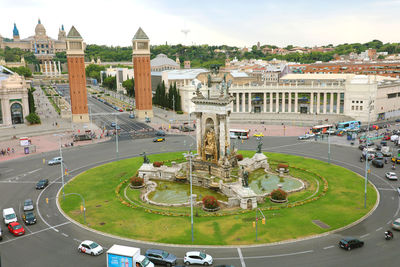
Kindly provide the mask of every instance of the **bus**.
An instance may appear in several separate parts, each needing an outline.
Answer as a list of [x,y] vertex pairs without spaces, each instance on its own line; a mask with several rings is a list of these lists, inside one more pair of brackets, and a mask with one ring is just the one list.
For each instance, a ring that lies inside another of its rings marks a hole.
[[249,130],[237,129],[230,129],[230,138],[235,139],[249,139],[249,132],[250,132]]
[[346,122],[341,122],[337,124],[336,128],[339,130],[356,130],[360,129],[361,123],[360,121],[348,121]]
[[312,127],[311,131],[315,134],[321,134],[325,133],[329,130],[333,128],[333,125],[329,124],[324,124],[326,125],[317,125]]

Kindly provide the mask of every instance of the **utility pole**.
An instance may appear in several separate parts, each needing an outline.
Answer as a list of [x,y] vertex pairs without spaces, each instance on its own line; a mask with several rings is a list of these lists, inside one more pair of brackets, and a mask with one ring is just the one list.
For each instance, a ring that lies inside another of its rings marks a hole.
[[368,145],[368,140],[370,124],[370,120],[371,102],[372,104],[371,97],[368,104],[368,123],[367,127],[366,146],[366,154],[365,163],[366,161],[365,168],[365,181],[364,200],[364,208],[368,207],[367,206],[367,189],[368,179],[369,167],[368,160],[369,156]]

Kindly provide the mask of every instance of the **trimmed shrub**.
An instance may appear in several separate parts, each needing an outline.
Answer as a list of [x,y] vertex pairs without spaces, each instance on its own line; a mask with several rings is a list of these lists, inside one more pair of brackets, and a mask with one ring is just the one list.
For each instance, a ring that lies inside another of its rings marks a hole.
[[165,164],[163,162],[159,162],[155,161],[157,162],[153,162],[153,167],[160,167]]
[[184,112],[182,111],[176,111],[176,114],[184,114]]
[[243,159],[243,155],[241,154],[237,154],[236,157],[238,161],[244,160]]
[[286,169],[290,166],[287,164],[279,163],[277,168],[279,169],[283,168]]
[[144,182],[144,179],[140,177],[139,177],[135,176],[137,177],[132,177],[130,180],[131,185],[134,186],[142,186]]
[[30,113],[29,115],[24,118],[31,124],[40,124],[41,122],[40,117],[35,113]]
[[287,198],[287,192],[286,192],[283,190],[279,188],[274,190],[271,193],[271,198],[275,200],[286,200]]
[[209,210],[215,209],[219,207],[219,204],[217,200],[214,196],[204,196],[202,200],[203,204],[206,209],[211,209]]

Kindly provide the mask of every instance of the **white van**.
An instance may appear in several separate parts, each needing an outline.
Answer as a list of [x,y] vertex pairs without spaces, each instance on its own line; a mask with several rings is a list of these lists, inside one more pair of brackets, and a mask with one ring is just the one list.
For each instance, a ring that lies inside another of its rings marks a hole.
[[4,223],[7,225],[12,222],[17,222],[17,217],[15,212],[13,208],[5,208],[7,209],[3,209],[3,215]]

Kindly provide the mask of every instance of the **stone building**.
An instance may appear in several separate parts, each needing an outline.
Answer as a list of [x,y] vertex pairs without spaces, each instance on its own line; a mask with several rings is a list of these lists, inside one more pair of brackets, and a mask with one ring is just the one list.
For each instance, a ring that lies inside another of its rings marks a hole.
[[28,85],[23,77],[16,74],[5,74],[0,71],[0,126],[9,126],[15,124],[23,124],[26,116],[29,115],[28,92]]
[[152,72],[160,72],[166,70],[180,69],[180,64],[179,64],[175,61],[169,58],[164,54],[158,54],[155,58],[150,61],[151,69]]

